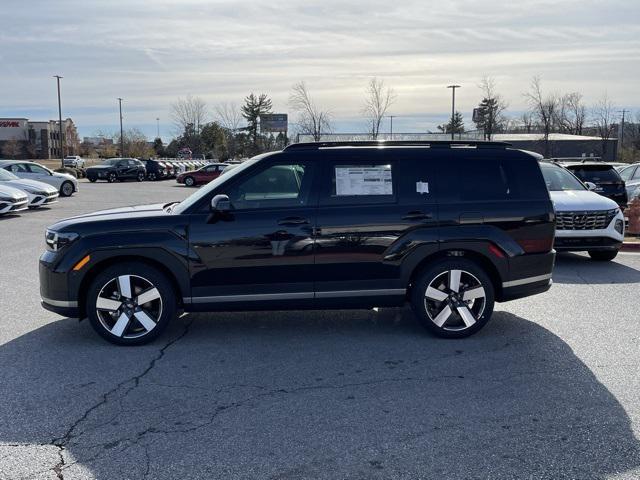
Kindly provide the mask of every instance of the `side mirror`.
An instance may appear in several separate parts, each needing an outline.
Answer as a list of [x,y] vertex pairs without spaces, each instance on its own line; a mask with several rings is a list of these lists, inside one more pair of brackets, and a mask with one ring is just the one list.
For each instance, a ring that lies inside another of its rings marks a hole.
[[597,187],[597,185],[591,182],[587,181],[586,180],[585,185],[589,191],[594,191]]
[[216,212],[222,213],[227,212],[231,210],[231,203],[228,196],[224,194],[218,194],[213,197],[211,201],[211,211]]

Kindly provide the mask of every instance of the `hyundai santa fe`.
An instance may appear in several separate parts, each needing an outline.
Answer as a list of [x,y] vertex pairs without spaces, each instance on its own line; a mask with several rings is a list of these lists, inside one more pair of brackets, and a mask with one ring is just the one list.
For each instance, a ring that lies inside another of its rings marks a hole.
[[409,301],[418,320],[434,335],[452,338],[466,337],[480,330],[491,317],[495,303],[544,292],[550,288],[554,256],[554,210],[536,156],[496,142],[359,142],[294,144],[281,151],[259,155],[226,172],[181,202],[119,208],[61,220],[46,231],[46,250],[39,261],[42,306],[67,317],[88,318],[96,332],[116,344],[143,344],[158,336],[179,311],[214,311],[398,307]]

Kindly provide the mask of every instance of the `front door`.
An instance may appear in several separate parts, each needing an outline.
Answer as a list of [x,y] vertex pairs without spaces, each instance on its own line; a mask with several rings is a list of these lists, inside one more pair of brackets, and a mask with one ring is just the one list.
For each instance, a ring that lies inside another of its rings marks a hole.
[[193,307],[200,305],[203,309],[250,308],[308,305],[313,301],[314,226],[316,221],[317,197],[315,190],[315,162],[280,153],[239,175],[213,193],[229,195],[233,211],[221,215],[211,214],[205,206],[202,213],[193,214],[190,221],[189,240],[193,257],[190,263]]

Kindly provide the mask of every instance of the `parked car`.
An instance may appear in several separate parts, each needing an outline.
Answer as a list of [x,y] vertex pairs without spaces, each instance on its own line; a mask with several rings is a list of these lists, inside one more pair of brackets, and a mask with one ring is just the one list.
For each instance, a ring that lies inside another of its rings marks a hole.
[[143,344],[158,336],[180,309],[190,311],[397,307],[410,302],[419,321],[433,334],[456,339],[478,332],[491,317],[495,301],[501,302],[549,290],[553,266],[554,210],[536,156],[498,143],[466,142],[355,142],[347,144],[293,144],[282,151],[259,155],[214,180],[181,202],[113,209],[63,220],[49,227],[45,237],[47,249],[40,259],[40,289],[44,308],[69,317],[88,317],[94,329],[107,340],[120,344]]
[[71,156],[65,156],[63,159],[63,166],[66,167],[74,168],[79,169],[84,169],[86,164],[85,160],[82,157],[75,155]]
[[104,161],[101,165],[94,166],[87,168],[87,178],[92,182],[99,180],[105,180],[111,183],[118,181],[123,181],[127,179],[134,179],[140,182],[144,180],[146,176],[146,170],[144,166],[139,160],[131,158],[113,158]]
[[29,202],[28,197],[24,191],[10,186],[0,181],[0,216],[11,213],[16,213],[28,209],[28,204]]
[[638,196],[640,185],[640,163],[634,163],[636,164],[627,165],[626,167],[619,171],[620,176],[625,183],[625,187],[627,195],[629,201]]
[[146,175],[148,180],[152,181],[164,179],[168,177],[169,173],[166,165],[162,162],[155,160],[150,159],[143,162],[146,170]]
[[27,179],[23,179],[4,169],[0,168],[0,182],[7,186],[16,188],[24,192],[28,198],[28,208],[34,209],[43,206],[52,204],[56,202],[59,196],[58,190],[50,185],[39,181]]
[[175,180],[179,183],[190,187],[207,183],[221,175],[227,164],[217,163],[219,164],[210,164],[191,172],[187,172],[179,175]]
[[54,187],[58,190],[60,196],[69,197],[78,191],[78,181],[74,176],[66,173],[55,172],[42,165],[32,162],[12,160],[0,161],[0,167],[12,173],[20,178],[34,180],[48,184]]
[[557,164],[544,162],[540,165],[554,205],[556,214],[556,233],[554,247],[557,251],[587,251],[592,259],[602,261],[612,260],[616,257],[624,238],[625,220],[621,210],[615,201],[591,191],[588,187],[595,188],[593,184],[586,186],[570,171]]
[[622,208],[626,208],[628,200],[625,184],[620,175],[612,165],[602,162],[586,162],[562,164],[583,182],[592,182],[596,187],[593,191],[613,200]]

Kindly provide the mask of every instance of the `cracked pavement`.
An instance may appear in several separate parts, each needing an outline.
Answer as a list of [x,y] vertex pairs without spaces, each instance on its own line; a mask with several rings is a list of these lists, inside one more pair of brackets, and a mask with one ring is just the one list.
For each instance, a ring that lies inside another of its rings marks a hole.
[[224,313],[186,315],[175,321],[157,342],[138,348],[115,347],[97,337],[87,323],[58,317],[39,307],[36,260],[44,246],[43,229],[57,218],[106,207],[182,199],[193,190],[174,187],[173,182],[107,185],[82,183],[79,196],[61,200],[55,207],[0,221],[0,302],[3,311],[0,344],[0,479],[219,478],[223,479],[530,478],[640,478],[640,452],[637,438],[640,421],[640,363],[638,330],[640,255],[624,254],[611,264],[593,263],[580,254],[559,257],[552,290],[537,297],[499,305],[493,319],[479,335],[458,342],[432,338],[413,322],[410,310]]

